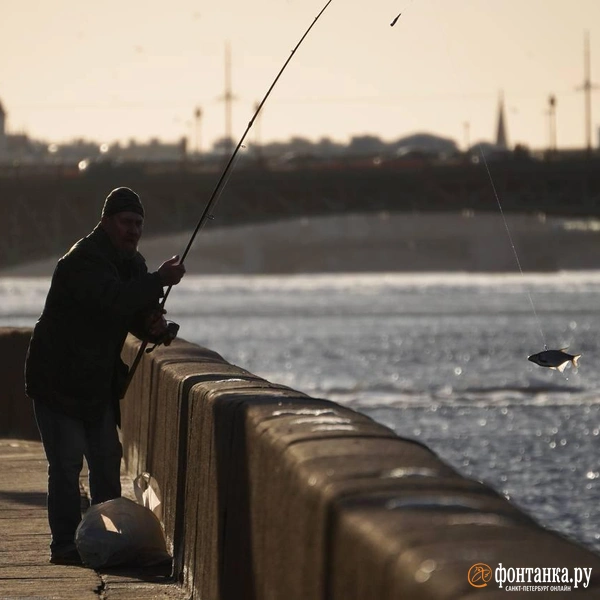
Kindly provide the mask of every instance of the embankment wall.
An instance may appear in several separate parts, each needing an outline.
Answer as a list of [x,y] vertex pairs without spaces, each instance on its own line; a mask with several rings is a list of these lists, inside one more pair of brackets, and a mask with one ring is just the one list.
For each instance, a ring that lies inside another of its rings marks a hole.
[[[144,357],[123,403],[123,441],[126,464],[131,475],[149,471],[160,484],[163,503],[163,523],[174,558],[175,571],[194,599],[211,600],[399,600],[468,600],[501,598],[503,593],[492,579],[485,588],[476,589],[466,579],[473,564],[484,563],[495,569],[500,562],[506,568],[592,568],[590,586],[574,595],[579,598],[600,598],[600,557],[574,543],[544,529],[500,495],[480,483],[462,477],[425,446],[400,437],[360,413],[265,380],[226,361],[213,351],[177,339],[171,347],[158,349]],[[31,330],[0,330],[0,350],[4,367],[3,415],[21,413],[12,428],[2,427],[2,435],[19,436],[31,426],[21,381],[8,375],[21,370]],[[140,344],[130,337],[123,352],[130,364]]]
[[[466,577],[475,563],[508,567],[592,567],[592,583],[581,597],[600,597],[600,558],[576,544],[546,530],[496,492],[478,482],[464,478],[420,443],[398,437],[393,431],[350,409],[267,381],[226,361],[214,352],[178,339],[171,348],[160,348],[145,356],[123,403],[125,458],[132,475],[148,470],[160,482],[164,504],[163,520],[178,574],[195,599],[210,600],[424,600],[494,598],[503,593],[492,579],[484,590],[473,587]],[[139,345],[130,337],[124,352],[130,365]]]
[[[205,228],[195,240],[185,261],[188,274],[275,274],[355,272],[519,272],[519,266],[526,272],[548,272],[568,270],[596,270],[600,264],[600,221],[591,219],[567,219],[542,215],[510,214],[503,216],[499,213],[382,213],[375,214],[353,214],[322,216],[232,227]],[[152,270],[168,258],[180,253],[190,240],[191,230],[184,233],[143,239],[139,248]],[[60,254],[43,260],[0,269],[0,276],[34,276],[51,277]],[[518,264],[514,252],[518,252]]]
[[40,439],[36,424],[31,400],[26,397],[24,381],[24,363],[32,329],[15,327],[16,328],[0,328],[0,375],[3,387],[0,397],[0,438],[14,438],[36,440]]

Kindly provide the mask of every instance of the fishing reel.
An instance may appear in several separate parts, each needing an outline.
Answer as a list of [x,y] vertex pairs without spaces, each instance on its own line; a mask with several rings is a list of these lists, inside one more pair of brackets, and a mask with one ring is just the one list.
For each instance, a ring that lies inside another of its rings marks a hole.
[[167,321],[167,330],[165,334],[160,341],[154,343],[152,347],[146,349],[145,352],[148,353],[152,352],[156,347],[162,344],[168,346],[177,336],[178,332],[180,328],[180,325],[172,321]]

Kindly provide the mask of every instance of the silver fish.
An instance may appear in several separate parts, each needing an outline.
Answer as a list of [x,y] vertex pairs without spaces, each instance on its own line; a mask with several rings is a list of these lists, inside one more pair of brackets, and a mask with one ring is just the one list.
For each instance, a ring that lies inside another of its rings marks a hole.
[[572,362],[573,367],[577,367],[581,354],[574,355],[564,352],[568,349],[564,348],[559,350],[546,350],[532,355],[528,357],[528,360],[540,366],[545,367],[563,372],[569,362]]

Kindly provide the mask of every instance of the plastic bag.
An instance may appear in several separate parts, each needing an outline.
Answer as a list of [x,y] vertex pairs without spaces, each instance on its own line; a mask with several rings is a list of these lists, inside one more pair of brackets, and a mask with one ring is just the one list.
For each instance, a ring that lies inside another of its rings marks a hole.
[[133,482],[133,488],[137,503],[149,509],[160,519],[162,518],[162,508],[160,488],[156,479],[146,472],[142,472]]
[[126,498],[122,497],[91,506],[86,513],[76,531],[75,542],[82,561],[93,568],[122,565],[135,566],[152,566],[172,560],[166,549],[164,533],[160,522],[152,511]]

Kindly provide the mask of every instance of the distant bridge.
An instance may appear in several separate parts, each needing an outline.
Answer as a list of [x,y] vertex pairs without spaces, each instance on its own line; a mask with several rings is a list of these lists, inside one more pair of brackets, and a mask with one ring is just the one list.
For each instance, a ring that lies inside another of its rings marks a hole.
[[[349,164],[325,164],[274,170],[245,166],[235,168],[214,211],[216,219],[210,224],[225,226],[303,216],[368,212],[427,212],[431,211],[474,212],[498,212],[498,205],[494,193],[495,188],[505,212],[542,213],[549,215],[600,217],[600,157],[550,162],[516,159],[489,162],[493,185],[483,164],[432,164],[425,162],[392,162],[376,165],[371,161]],[[6,168],[0,171],[0,267],[63,253],[98,222],[104,198],[111,189],[125,184],[140,193],[147,212],[145,237],[193,229],[218,180],[219,172],[201,170],[196,163],[174,163],[170,165],[98,165],[83,172],[67,168]]]

